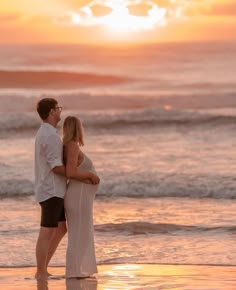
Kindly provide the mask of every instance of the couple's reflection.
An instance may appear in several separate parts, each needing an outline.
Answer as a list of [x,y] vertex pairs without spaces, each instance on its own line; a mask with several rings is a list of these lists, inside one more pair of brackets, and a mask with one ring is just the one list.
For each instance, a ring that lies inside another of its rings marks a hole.
[[[97,290],[97,281],[95,278],[89,279],[82,279],[70,278],[72,279],[67,279],[65,280],[66,286],[66,290]],[[37,290],[50,290],[49,285],[51,284],[46,280],[38,280],[37,283]]]
[[72,279],[66,279],[66,290],[97,290],[97,280],[92,278],[93,279],[76,279],[70,278]]

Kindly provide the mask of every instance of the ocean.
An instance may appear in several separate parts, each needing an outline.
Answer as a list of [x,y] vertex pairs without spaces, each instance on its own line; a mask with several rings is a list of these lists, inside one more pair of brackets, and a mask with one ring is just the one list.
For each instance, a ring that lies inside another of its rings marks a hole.
[[[83,149],[93,161],[101,180],[101,185],[94,204],[94,217],[97,264],[126,263],[176,264],[236,266],[236,154],[236,59],[235,42],[213,42],[209,43],[174,43],[124,46],[47,45],[15,46],[0,46],[0,251],[0,267],[22,267],[35,265],[35,247],[39,226],[40,209],[34,200],[33,192],[34,172],[34,137],[41,124],[34,107],[41,97],[55,97],[63,108],[59,131],[65,117],[72,114],[81,118],[85,128],[85,145]],[[52,259],[52,265],[65,266],[66,236]]]

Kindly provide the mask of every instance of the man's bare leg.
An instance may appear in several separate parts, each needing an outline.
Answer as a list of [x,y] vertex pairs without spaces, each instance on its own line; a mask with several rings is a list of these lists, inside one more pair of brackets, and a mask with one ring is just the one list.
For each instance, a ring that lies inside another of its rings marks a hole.
[[[58,223],[58,226],[55,230],[52,237],[51,236],[49,247],[47,259],[46,266],[46,269],[48,265],[58,246],[60,242],[65,235],[67,231],[66,222],[63,221]],[[49,272],[48,274],[50,275]]]
[[40,229],[36,247],[36,255],[37,267],[37,271],[34,278],[39,279],[46,280],[48,276],[47,269],[47,263],[49,250],[50,244],[51,239],[55,232],[56,228],[54,228],[40,227]]

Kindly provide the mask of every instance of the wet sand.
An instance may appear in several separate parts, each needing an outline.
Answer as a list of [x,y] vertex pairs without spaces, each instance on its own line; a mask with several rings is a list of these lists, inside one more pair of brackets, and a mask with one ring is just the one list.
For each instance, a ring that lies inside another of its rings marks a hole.
[[43,282],[37,283],[33,276],[36,269],[31,267],[27,268],[0,268],[0,281],[1,289],[8,290],[31,290],[35,289],[40,290],[90,290],[107,290],[128,289],[137,290],[146,289],[151,290],[164,289],[199,290],[197,289],[208,290],[236,290],[236,267],[226,266],[202,266],[180,265],[134,264],[117,264],[115,265],[102,265],[98,266],[98,273],[95,279],[84,279],[86,280],[70,279],[67,280],[63,277],[64,273],[64,268],[60,267],[53,267],[49,269],[54,276],[47,283]]

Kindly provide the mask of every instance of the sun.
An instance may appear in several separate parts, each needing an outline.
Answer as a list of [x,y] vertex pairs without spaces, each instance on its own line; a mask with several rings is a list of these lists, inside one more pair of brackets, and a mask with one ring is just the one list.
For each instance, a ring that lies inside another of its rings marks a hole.
[[[84,6],[75,12],[71,13],[71,21],[73,25],[94,26],[102,26],[114,32],[126,33],[132,31],[148,30],[153,28],[157,25],[162,26],[166,24],[166,17],[167,9],[159,6],[151,1],[134,1],[137,7],[142,4],[144,4],[150,9],[146,9],[146,15],[135,15],[130,12],[130,2],[122,0],[108,0],[110,1],[102,0],[95,0],[90,2],[87,6]],[[102,9],[109,11],[104,15],[98,15],[94,12],[96,7],[100,7],[100,11]]]

